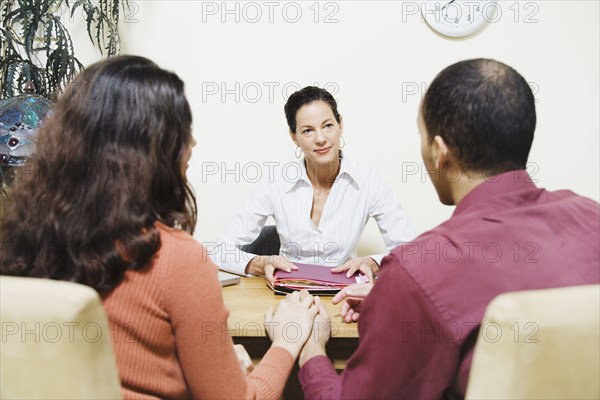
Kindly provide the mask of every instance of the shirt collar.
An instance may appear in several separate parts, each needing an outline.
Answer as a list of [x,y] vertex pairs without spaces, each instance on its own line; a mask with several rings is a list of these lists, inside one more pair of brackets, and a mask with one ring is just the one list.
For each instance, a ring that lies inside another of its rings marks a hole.
[[494,197],[508,194],[508,193],[527,190],[532,190],[537,188],[532,179],[525,170],[513,170],[496,175],[490,178],[470,191],[459,203],[454,211],[453,216],[462,213],[473,205],[490,199]]
[[358,176],[358,172],[355,165],[351,162],[344,158],[342,153],[340,170],[338,175],[336,179],[347,176],[356,186],[358,190],[360,187]]
[[[345,158],[342,151],[340,149],[340,159],[341,163],[339,172],[336,180],[347,176],[350,180],[354,182],[358,189],[360,186],[357,179],[357,172],[355,166]],[[286,179],[287,184],[286,193],[291,191],[297,187],[300,182],[304,182],[310,186],[311,183],[307,175],[305,160],[304,158],[298,163],[300,167],[300,172],[295,179]]]

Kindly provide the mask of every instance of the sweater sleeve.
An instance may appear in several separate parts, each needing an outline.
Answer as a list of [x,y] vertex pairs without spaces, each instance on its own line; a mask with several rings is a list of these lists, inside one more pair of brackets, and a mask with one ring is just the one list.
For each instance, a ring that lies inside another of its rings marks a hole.
[[244,376],[234,349],[232,340],[227,329],[227,318],[229,313],[224,304],[221,289],[217,276],[217,268],[210,260],[204,248],[191,237],[177,234],[175,240],[164,243],[165,257],[168,263],[164,289],[165,307],[169,315],[175,339],[177,356],[185,377],[188,388],[193,398],[234,398],[239,399],[278,398],[282,392],[294,362],[292,355],[285,349],[272,347],[248,377]]

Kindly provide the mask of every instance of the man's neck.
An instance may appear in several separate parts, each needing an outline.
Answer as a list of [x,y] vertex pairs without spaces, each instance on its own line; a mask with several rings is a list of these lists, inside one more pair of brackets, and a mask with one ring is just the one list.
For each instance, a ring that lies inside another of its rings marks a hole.
[[484,172],[465,171],[467,172],[461,173],[460,178],[456,181],[450,183],[450,190],[454,205],[456,205],[474,189],[491,177]]

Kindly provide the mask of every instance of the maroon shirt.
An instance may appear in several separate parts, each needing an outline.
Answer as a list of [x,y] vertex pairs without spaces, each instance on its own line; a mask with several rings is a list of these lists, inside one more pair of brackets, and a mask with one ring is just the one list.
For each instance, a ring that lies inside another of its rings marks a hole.
[[598,203],[568,191],[549,192],[534,185],[525,171],[512,171],[496,176],[475,188],[459,203],[450,219],[412,242],[395,248],[382,262],[382,273],[364,304],[359,321],[360,345],[340,377],[325,356],[314,357],[301,368],[299,375],[306,398],[423,399],[464,398],[474,346],[479,335],[492,341],[497,334],[514,334],[514,332],[498,332],[494,329],[479,329],[487,304],[498,295],[505,292],[600,283],[600,207]]

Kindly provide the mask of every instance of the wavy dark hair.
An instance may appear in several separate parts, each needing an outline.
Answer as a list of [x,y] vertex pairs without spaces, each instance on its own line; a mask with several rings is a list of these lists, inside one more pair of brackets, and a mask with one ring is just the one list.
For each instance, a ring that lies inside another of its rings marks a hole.
[[302,106],[313,103],[313,102],[322,101],[329,105],[337,122],[341,123],[341,117],[337,108],[337,103],[334,97],[327,90],[314,86],[307,86],[293,93],[288,99],[284,107],[284,111],[289,128],[291,132],[295,133],[297,126],[296,117],[297,113]]
[[122,281],[126,269],[143,269],[150,264],[161,244],[156,221],[193,233],[196,222],[196,199],[182,169],[185,155],[192,140],[191,130],[192,114],[184,93],[184,84],[178,76],[162,69],[146,58],[134,56],[119,56],[92,65],[83,71],[66,89],[40,131],[36,154],[25,167],[11,194],[0,228],[2,251],[0,274],[46,278],[76,282],[91,286],[101,294],[108,293]]

